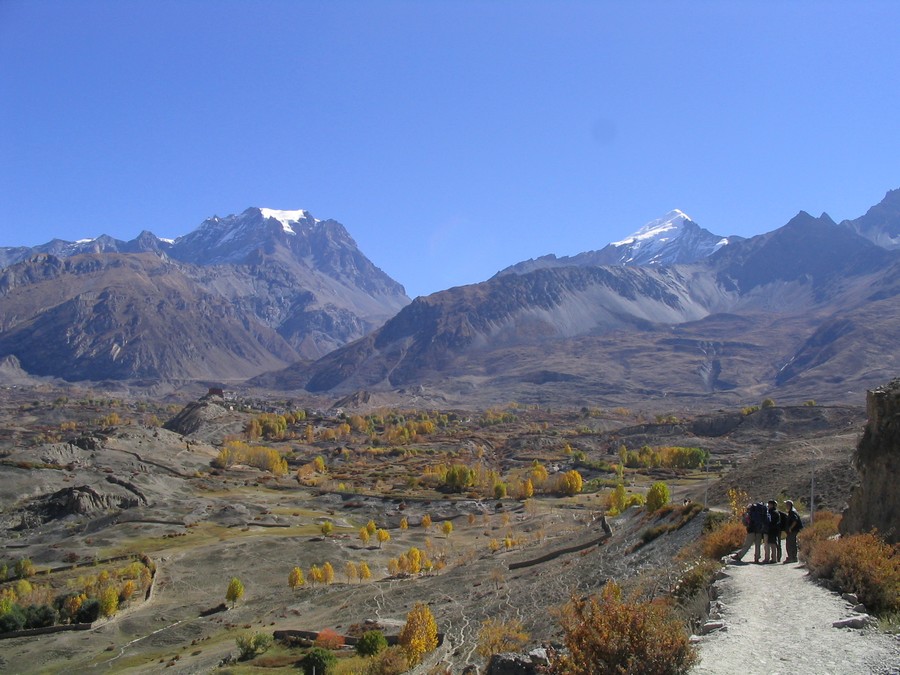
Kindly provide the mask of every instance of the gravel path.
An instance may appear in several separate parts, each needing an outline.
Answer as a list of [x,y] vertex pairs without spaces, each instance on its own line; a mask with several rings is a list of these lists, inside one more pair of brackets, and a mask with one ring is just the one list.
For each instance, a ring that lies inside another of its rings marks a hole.
[[813,675],[900,674],[900,638],[877,632],[874,628],[858,629],[832,627],[833,622],[854,615],[851,605],[836,594],[828,591],[811,580],[805,569],[796,565],[763,565],[738,563],[728,565],[724,572],[729,576],[716,584],[719,591],[720,614],[726,628],[700,638],[699,649],[702,663],[693,670],[692,674],[808,674]]

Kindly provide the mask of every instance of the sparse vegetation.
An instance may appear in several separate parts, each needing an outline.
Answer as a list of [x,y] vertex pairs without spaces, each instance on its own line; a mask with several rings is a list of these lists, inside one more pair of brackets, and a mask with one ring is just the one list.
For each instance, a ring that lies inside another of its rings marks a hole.
[[265,653],[271,646],[272,642],[272,637],[264,633],[256,633],[252,635],[241,635],[237,637],[235,641],[239,652],[238,660],[250,660],[261,654]]
[[880,614],[891,614],[900,612],[900,546],[890,546],[874,532],[834,538],[841,517],[829,512],[818,512],[813,525],[803,530],[798,538],[805,561],[813,576],[832,580],[844,591],[855,593],[863,604],[871,611]]
[[683,627],[665,604],[643,601],[630,602],[622,599],[620,588],[613,582],[607,582],[599,595],[588,598],[574,598],[561,610],[560,621],[568,653],[557,655],[553,662],[553,672],[567,675],[601,675],[623,673],[644,673],[654,675],[675,675],[687,673],[697,660]]
[[[625,556],[634,555],[635,543],[656,541],[644,551],[653,569],[644,576],[617,579],[632,599],[621,604],[664,606],[670,600],[685,617],[698,606],[685,601],[705,588],[718,558],[741,545],[743,526],[704,511],[718,525],[702,537],[690,536],[697,546],[675,562],[671,543],[688,537],[677,532],[701,512],[701,504],[681,505],[684,495],[698,500],[711,447],[718,469],[709,471],[710,499],[717,479],[731,469],[730,457],[716,454],[717,441],[698,434],[695,449],[645,422],[655,413],[588,409],[588,413],[530,405],[499,407],[489,415],[379,409],[364,415],[309,409],[302,417],[290,418],[291,403],[268,406],[235,404],[241,422],[212,444],[161,429],[142,430],[122,425],[121,434],[144,434],[130,441],[107,429],[91,440],[92,423],[111,412],[105,407],[81,418],[64,407],[41,427],[94,449],[102,483],[109,476],[146,492],[152,506],[124,513],[114,529],[78,530],[89,519],[76,516],[60,548],[23,549],[41,562],[38,569],[20,579],[15,558],[4,563],[12,580],[0,586],[0,628],[90,621],[139,601],[147,587],[142,574],[129,579],[105,563],[91,564],[102,556],[147,549],[168,559],[166,583],[156,597],[166,608],[176,588],[182,606],[209,616],[210,643],[162,655],[160,664],[200,670],[238,641],[284,629],[312,631],[327,623],[346,636],[363,637],[373,613],[354,593],[374,593],[383,616],[402,616],[409,597],[422,601],[436,623],[458,626],[459,615],[471,616],[470,638],[484,616],[508,617],[523,593],[536,593],[528,574],[510,572],[508,565],[534,561],[555,550],[602,536],[600,515],[609,516],[615,539],[610,542]],[[331,673],[400,673],[425,655],[398,647],[353,655],[320,637],[318,644],[336,657]],[[588,575],[610,575],[596,547],[541,563],[571,589]],[[33,451],[0,459],[16,471],[53,472],[51,480],[66,486],[82,479],[84,464],[54,464],[52,451],[36,456]],[[496,618],[482,627],[478,653],[520,648],[531,639],[519,623]],[[251,661],[233,669],[286,668],[304,659],[311,646],[280,641],[265,653],[242,655]],[[547,641],[558,630],[539,601],[529,625],[535,643]],[[234,449],[258,447],[285,463],[285,474],[255,465]],[[233,574],[254,583],[249,600],[228,594],[220,608],[221,586]],[[140,411],[118,408],[120,419],[146,420],[153,411],[165,421],[181,409],[160,407]],[[61,582],[44,572],[60,565],[80,565]],[[692,424],[687,415],[666,412],[658,425]],[[170,510],[154,489],[163,483],[176,497]],[[538,592],[542,602],[565,602],[549,585]],[[192,489],[211,506],[205,510],[189,502]],[[228,566],[216,567],[214,555],[223,553]],[[154,522],[131,521],[146,513]],[[173,451],[159,452],[162,443],[171,443]],[[462,665],[449,653],[454,672]],[[646,512],[628,507],[647,503]],[[459,653],[473,654],[471,643]]]

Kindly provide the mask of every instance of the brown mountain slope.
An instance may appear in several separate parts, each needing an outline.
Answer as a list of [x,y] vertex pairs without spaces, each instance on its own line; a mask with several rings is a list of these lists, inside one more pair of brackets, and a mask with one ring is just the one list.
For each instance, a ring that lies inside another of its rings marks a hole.
[[269,368],[276,368],[296,359],[296,353],[276,333],[229,305],[225,300],[205,292],[175,265],[152,254],[108,254],[77,256],[63,260],[43,254],[0,273],[0,353],[17,355],[25,371],[40,375],[59,375],[70,381],[131,378],[210,379],[244,378]]

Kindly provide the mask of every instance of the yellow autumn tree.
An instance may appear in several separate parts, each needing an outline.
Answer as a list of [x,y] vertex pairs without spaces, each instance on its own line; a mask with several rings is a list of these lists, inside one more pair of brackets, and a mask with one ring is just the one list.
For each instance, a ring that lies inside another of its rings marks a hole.
[[522,484],[520,494],[520,499],[530,499],[534,494],[534,486],[531,478],[527,478]]
[[299,587],[303,585],[305,581],[302,569],[298,567],[294,567],[289,574],[288,582],[291,589],[294,590]]
[[233,577],[230,581],[226,591],[226,601],[231,602],[233,608],[236,603],[239,600],[244,596],[244,586],[240,579]]
[[562,495],[573,496],[580,493],[583,487],[583,480],[581,474],[576,470],[570,470],[561,475],[558,479],[556,488]]
[[415,604],[408,614],[406,622],[398,638],[398,642],[406,654],[410,664],[415,665],[421,662],[424,655],[434,650],[437,646],[437,623],[429,608],[423,603],[419,602]]

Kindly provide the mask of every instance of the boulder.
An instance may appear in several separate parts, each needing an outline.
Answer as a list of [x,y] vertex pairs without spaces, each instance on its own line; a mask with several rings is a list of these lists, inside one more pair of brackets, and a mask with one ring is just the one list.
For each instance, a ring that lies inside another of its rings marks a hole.
[[486,675],[537,675],[537,670],[530,656],[524,654],[510,653],[495,654],[491,658],[486,671]]

